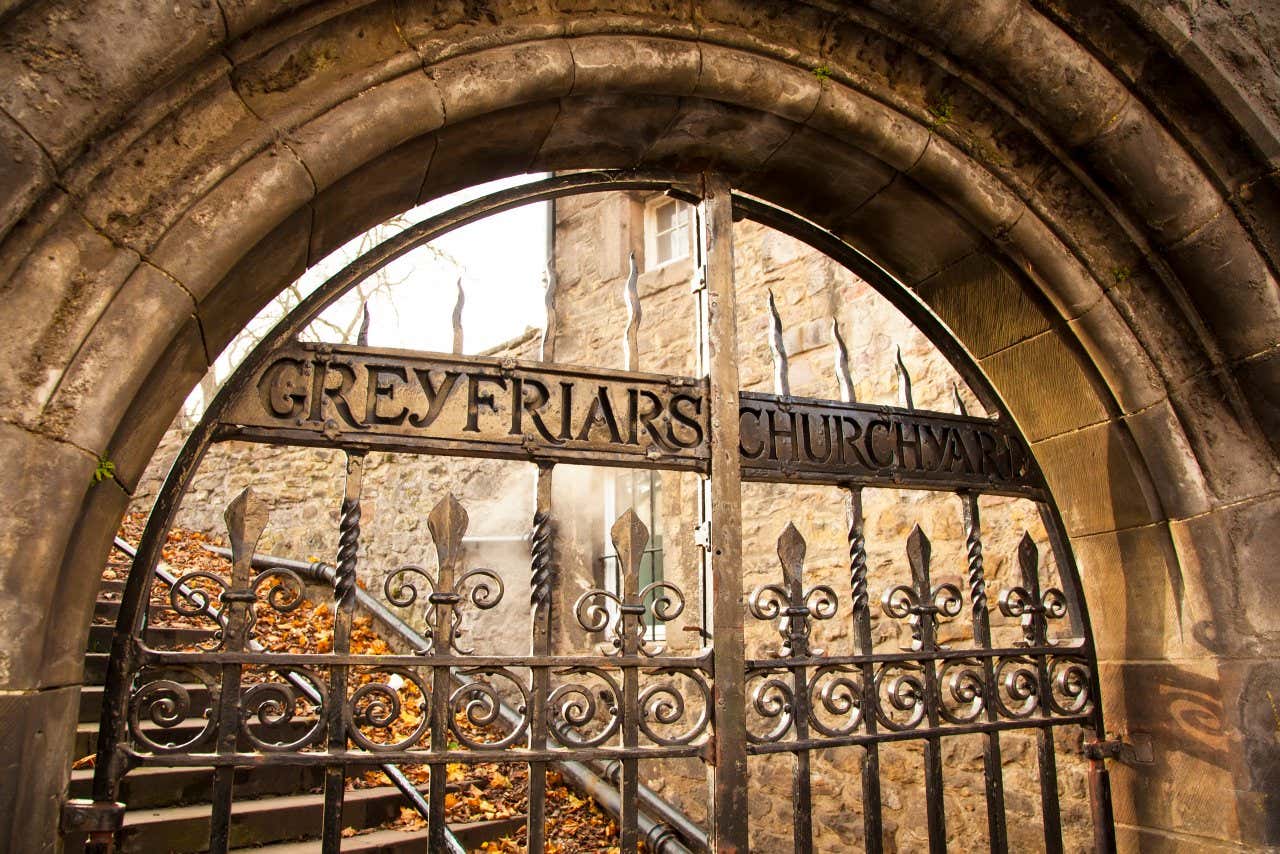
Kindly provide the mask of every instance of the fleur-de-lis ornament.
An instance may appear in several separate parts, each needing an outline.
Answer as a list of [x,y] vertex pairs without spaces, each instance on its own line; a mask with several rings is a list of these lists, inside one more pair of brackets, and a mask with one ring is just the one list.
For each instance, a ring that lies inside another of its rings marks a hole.
[[622,594],[599,589],[589,590],[580,596],[574,607],[575,616],[580,626],[587,632],[609,632],[612,636],[612,645],[618,654],[629,656],[640,654],[651,656],[661,654],[663,646],[643,643],[647,627],[643,618],[650,612],[657,621],[668,622],[677,618],[686,605],[682,591],[672,583],[660,580],[639,588],[640,567],[649,539],[649,532],[634,510],[629,509],[619,517],[611,529],[611,537],[620,567]]
[[1007,617],[1020,618],[1024,638],[1020,645],[1036,647],[1048,645],[1047,627],[1049,619],[1061,619],[1067,612],[1065,595],[1055,587],[1041,592],[1038,567],[1039,563],[1038,548],[1029,533],[1025,532],[1018,546],[1018,560],[1023,584],[1002,591],[998,600],[998,608]]
[[427,601],[430,607],[424,638],[430,643],[428,651],[443,655],[453,652],[468,655],[475,651],[458,645],[457,638],[462,634],[460,605],[467,598],[477,609],[487,610],[496,606],[502,599],[504,587],[499,576],[488,568],[463,569],[464,550],[463,541],[469,522],[467,512],[452,494],[447,494],[428,514],[428,526],[437,554],[438,570],[434,575],[420,565],[410,564],[401,567],[389,575],[384,583],[384,594],[391,603],[399,607],[409,607],[417,600],[419,593],[410,576],[420,577],[428,587]]
[[917,523],[908,537],[907,553],[912,575],[912,585],[897,585],[886,590],[881,599],[881,609],[893,619],[908,619],[912,634],[912,650],[933,652],[941,649],[935,636],[940,617],[955,617],[960,613],[962,606],[961,592],[955,584],[947,583],[931,587],[930,574],[931,544]]
[[777,551],[783,571],[783,583],[761,585],[753,590],[748,600],[748,608],[756,619],[769,620],[779,618],[778,631],[783,640],[778,652],[779,657],[799,658],[823,655],[823,650],[811,648],[809,642],[813,620],[826,620],[835,616],[838,608],[838,596],[829,585],[817,585],[806,590],[804,586],[803,567],[808,545],[794,524],[789,523],[778,538]]

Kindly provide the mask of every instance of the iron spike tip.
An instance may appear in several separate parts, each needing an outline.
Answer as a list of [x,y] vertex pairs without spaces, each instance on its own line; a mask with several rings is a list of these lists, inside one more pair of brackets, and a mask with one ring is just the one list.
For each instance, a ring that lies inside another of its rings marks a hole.
[[371,317],[367,300],[362,302],[362,318],[357,337],[357,346],[368,346],[369,333],[371,322]]
[[899,403],[902,407],[908,409],[914,409],[911,378],[904,361],[900,345],[896,346],[895,366],[898,382]]
[[620,561],[628,568],[638,567],[649,539],[649,531],[634,509],[627,509],[615,522],[610,530],[611,540]]
[[803,536],[793,523],[788,522],[779,537],[777,543],[777,550],[779,558],[784,568],[789,570],[802,562],[807,551],[807,544]]
[[789,372],[789,365],[783,337],[782,322],[778,311],[774,294],[771,288],[767,292],[767,302],[770,315],[770,347],[772,352],[774,365],[775,393],[783,397],[790,397]]
[[958,384],[952,382],[953,399],[957,413],[963,416],[967,416],[968,414],[967,408],[962,398],[958,389]]
[[1038,547],[1029,532],[1024,530],[1023,534],[1019,541],[1018,550],[1020,560],[1034,560],[1038,558]]
[[462,538],[469,524],[469,518],[465,509],[452,493],[448,493],[433,507],[428,516],[428,529],[439,552],[451,551],[461,546]]
[[831,332],[834,351],[834,363],[842,401],[848,403],[856,403],[856,394],[850,371],[848,349],[840,331],[838,318],[833,315],[831,319]]

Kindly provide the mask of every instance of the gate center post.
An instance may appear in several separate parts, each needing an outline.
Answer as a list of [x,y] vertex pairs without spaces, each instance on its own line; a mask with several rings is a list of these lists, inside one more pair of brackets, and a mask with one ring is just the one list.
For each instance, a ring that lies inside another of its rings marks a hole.
[[708,533],[703,551],[705,587],[713,649],[713,736],[710,753],[710,843],[713,851],[723,854],[748,851],[746,716],[741,558],[741,475],[739,451],[739,386],[734,275],[732,198],[729,184],[721,175],[703,175],[703,198],[699,212],[699,250],[702,274],[699,290],[699,372],[708,384],[710,455],[708,475],[702,486],[701,521]]

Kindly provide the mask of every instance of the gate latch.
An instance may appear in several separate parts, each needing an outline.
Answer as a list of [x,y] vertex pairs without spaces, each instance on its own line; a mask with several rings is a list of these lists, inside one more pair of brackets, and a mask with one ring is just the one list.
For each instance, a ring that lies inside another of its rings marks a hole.
[[1150,735],[1145,733],[1130,733],[1127,741],[1122,739],[1097,740],[1084,743],[1084,750],[1086,757],[1093,760],[1114,759],[1129,765],[1145,765],[1154,763],[1154,753]]
[[70,799],[63,804],[61,814],[60,829],[63,834],[89,833],[90,841],[101,842],[109,842],[116,832],[122,827],[125,811],[125,804],[111,801],[96,801],[88,799]]

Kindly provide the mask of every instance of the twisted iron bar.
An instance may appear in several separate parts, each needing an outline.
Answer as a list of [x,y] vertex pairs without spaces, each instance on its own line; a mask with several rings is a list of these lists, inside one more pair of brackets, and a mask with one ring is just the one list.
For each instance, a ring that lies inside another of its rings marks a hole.
[[[361,504],[358,490],[344,495],[340,510],[339,535],[339,545],[336,557],[336,569],[334,583],[335,596],[340,608],[347,609],[353,606],[356,586],[356,563],[360,534]],[[348,464],[355,469],[363,464],[362,456],[352,454]]]
[[553,558],[553,527],[550,511],[538,510],[534,514],[531,544],[531,576],[530,603],[534,606],[549,606],[551,597]]
[[853,614],[858,615],[869,607],[867,555],[866,551],[864,526],[860,509],[862,495],[850,496],[850,501],[856,501],[858,505],[858,512],[849,512],[849,527],[847,536],[851,574],[850,579],[851,585]]

